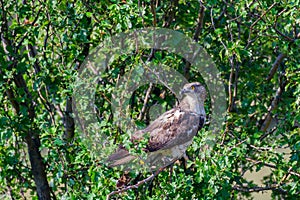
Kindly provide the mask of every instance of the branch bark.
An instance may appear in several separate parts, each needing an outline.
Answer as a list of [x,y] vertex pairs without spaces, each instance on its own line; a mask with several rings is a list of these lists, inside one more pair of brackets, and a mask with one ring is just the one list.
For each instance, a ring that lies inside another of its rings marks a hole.
[[247,47],[251,42],[252,44],[251,40],[251,36],[253,29],[254,26],[261,20],[262,20],[263,17],[277,4],[276,2],[274,3],[263,13],[258,18],[250,27],[250,29],[248,37],[248,43]]
[[[262,161],[255,160],[250,158],[247,158],[245,159],[256,164],[260,164],[261,162],[264,166],[274,169],[278,169],[278,167],[276,165],[268,163],[266,163]],[[300,173],[298,173],[290,169],[287,171],[287,175],[288,174],[294,175],[300,178]]]
[[235,185],[234,187],[233,185],[233,189],[238,191],[245,192],[257,192],[269,190],[279,190],[281,194],[282,193],[288,193],[285,190],[281,189],[280,189],[278,185],[274,185],[262,187],[250,187],[252,188],[237,186],[239,185]]
[[[64,118],[63,118],[65,130],[64,135],[64,139],[68,141],[69,141],[74,138],[75,132],[75,121],[72,115],[73,111],[72,107],[73,101],[72,97],[67,97],[66,102],[66,108],[64,114]],[[84,57],[85,59],[89,54],[90,47],[89,43],[85,43],[83,46],[82,52],[81,53]],[[87,21],[87,25],[90,26],[92,21],[91,17],[89,17],[85,16]],[[87,36],[87,40],[90,41],[91,33],[91,28],[89,29],[89,33]],[[77,58],[75,61],[76,64],[77,62],[76,66],[81,66],[81,60],[80,62]],[[79,67],[74,67],[78,70],[79,70]],[[91,8],[87,8],[89,9],[90,12],[91,10]]]
[[[26,99],[24,103],[19,107],[23,106],[27,109],[30,122],[31,126],[26,131],[25,140],[27,144],[29,157],[31,165],[31,171],[33,175],[37,190],[37,195],[40,200],[51,200],[50,189],[49,184],[48,184],[46,172],[45,173],[46,168],[41,155],[40,150],[40,140],[38,131],[34,129],[33,122],[35,116],[35,112],[34,108],[36,103],[32,100],[32,96],[28,89],[25,81],[23,78],[22,74],[18,74],[14,76],[14,81],[16,85],[19,90],[23,90],[26,95]],[[16,106],[17,112],[21,114],[19,109],[18,111]]]
[[[32,97],[31,93],[30,93],[22,74],[17,69],[13,76],[13,80],[5,79],[4,81],[8,88],[13,88],[12,80],[15,84],[17,89],[21,92],[24,97],[24,102],[17,101],[15,97],[17,96],[12,89],[7,89],[6,93],[8,97],[11,102],[16,114],[22,117],[21,112],[23,106],[27,111],[28,117],[29,123],[28,121],[29,126],[24,126],[24,131],[25,135],[24,138],[27,145],[31,169],[36,186],[38,198],[42,200],[51,200],[50,189],[45,170],[46,168],[39,150],[40,148],[40,141],[39,134],[38,130],[34,127],[33,123],[35,116],[35,102]],[[9,27],[6,15],[6,10],[4,6],[4,2],[1,0],[2,14],[2,22],[1,35],[2,45],[4,50],[6,54],[6,59],[8,63],[11,63],[7,70],[13,70],[17,65],[18,60],[8,51],[7,46],[10,46],[14,51],[17,48],[11,44],[13,44],[9,37]]]
[[286,55],[282,53],[280,54],[279,54],[272,66],[270,71],[266,79],[266,81],[270,81],[273,77],[279,66],[279,65],[286,56]]
[[153,88],[153,83],[150,83],[150,84],[147,90],[143,105],[142,109],[139,115],[138,119],[141,120],[143,119],[145,114],[148,102],[150,98],[151,92]]
[[113,195],[122,193],[128,190],[132,189],[136,189],[141,185],[150,181],[154,179],[164,168],[161,168],[159,169],[154,173],[148,177],[144,179],[141,181],[140,181],[136,184],[128,186],[119,190],[114,191],[112,192],[107,195],[106,200],[109,200]]
[[72,110],[72,98],[70,97],[68,97],[66,101],[66,108],[63,120],[65,129],[64,135],[64,139],[67,139],[65,140],[70,141],[72,138],[73,140],[75,127],[74,118],[72,116],[73,111]]
[[[200,41],[199,40],[199,36],[203,28],[203,24],[205,12],[204,13],[205,9],[205,8],[201,1],[199,1],[200,6],[198,14],[197,22],[197,26],[195,32],[193,36],[193,40],[196,42]],[[187,79],[189,79],[189,74],[191,65],[187,60],[186,62],[183,72],[184,70],[184,77]]]
[[229,100],[229,105],[227,111],[229,112],[233,112],[236,108],[235,101],[236,103],[237,95],[238,81],[239,69],[239,65],[241,64],[237,63],[235,64],[234,62],[235,56],[231,56],[230,61],[231,66],[231,70],[229,78],[228,88]]
[[278,88],[276,92],[275,96],[272,101],[268,109],[268,112],[260,129],[261,131],[266,132],[264,135],[262,135],[260,139],[262,140],[264,138],[268,135],[268,133],[267,131],[269,127],[272,120],[272,118],[271,114],[274,109],[276,109],[281,96],[284,90],[284,88],[287,82],[285,81],[283,81]]
[[[165,20],[163,26],[165,28],[169,27],[173,21],[175,17],[176,13],[176,9],[178,5],[178,0],[174,0],[169,2],[171,3],[171,4],[165,13],[164,18]],[[157,8],[157,3],[156,6]]]

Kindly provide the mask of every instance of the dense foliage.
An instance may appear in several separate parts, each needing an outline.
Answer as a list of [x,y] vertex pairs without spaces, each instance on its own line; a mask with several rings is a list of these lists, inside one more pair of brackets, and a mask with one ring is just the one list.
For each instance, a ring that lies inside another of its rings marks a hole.
[[[182,32],[205,48],[222,74],[226,92],[228,96],[227,114],[224,118],[224,128],[218,135],[216,144],[210,152],[206,152],[202,145],[202,135],[206,134],[207,127],[201,130],[187,151],[188,160],[182,159],[160,173],[151,181],[117,196],[124,199],[237,199],[250,197],[252,192],[271,191],[272,198],[297,199],[300,195],[300,74],[300,28],[300,1],[258,1],[254,0],[230,1],[142,0],[64,1],[16,1],[0,0],[1,43],[0,48],[0,101],[0,198],[13,199],[27,198],[40,199],[105,199],[108,194],[116,189],[116,182],[121,177],[123,172],[116,169],[111,169],[92,158],[91,154],[83,144],[74,128],[74,121],[72,117],[72,100],[73,84],[82,63],[92,49],[96,47],[106,38],[125,31],[145,27],[163,27]],[[158,62],[166,64],[185,76],[190,82],[195,81],[203,82],[201,75],[183,59],[169,52],[146,49],[139,49],[128,56],[123,55],[118,58],[108,67],[96,92],[97,99],[96,104],[102,132],[117,141],[121,141],[120,130],[114,124],[110,102],[115,85],[122,76],[138,63],[145,61],[151,56],[151,62]],[[145,97],[150,86],[146,85],[137,90],[132,98],[132,118],[136,120],[139,127],[149,123],[149,108],[143,110]],[[174,95],[166,88],[154,84],[151,88],[150,97],[146,103],[148,107],[159,104],[165,109],[169,109],[175,105]],[[259,185],[245,176],[246,173],[258,171],[263,168],[270,169]],[[131,172],[131,185],[148,177],[150,173]],[[210,109],[208,100],[206,108],[208,114]]]

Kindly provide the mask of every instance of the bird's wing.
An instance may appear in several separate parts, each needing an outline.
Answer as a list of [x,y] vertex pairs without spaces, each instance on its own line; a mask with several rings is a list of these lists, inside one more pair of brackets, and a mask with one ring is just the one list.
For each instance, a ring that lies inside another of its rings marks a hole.
[[[145,150],[150,152],[154,152],[160,150],[164,150],[169,149],[175,146],[184,144],[190,141],[192,141],[193,137],[197,134],[198,130],[202,127],[205,121],[205,116],[199,115],[192,112],[184,111],[180,110],[180,108],[173,108],[163,114],[144,129],[136,132],[132,135],[131,139],[133,143],[137,143],[144,138],[145,134],[150,134],[149,140]],[[130,154],[124,147],[121,147],[107,159],[111,163],[110,166],[115,166],[126,163],[136,157]]]
[[173,147],[173,146],[182,144],[192,140],[193,136],[195,136],[199,128],[200,116],[192,112],[182,111],[178,108],[174,108],[160,116],[160,117],[151,123],[148,127],[143,130],[137,132],[132,138],[135,140],[137,140],[141,138],[143,134],[148,133],[150,134],[150,136],[147,147],[147,150],[151,152],[156,151],[162,149],[167,149]]

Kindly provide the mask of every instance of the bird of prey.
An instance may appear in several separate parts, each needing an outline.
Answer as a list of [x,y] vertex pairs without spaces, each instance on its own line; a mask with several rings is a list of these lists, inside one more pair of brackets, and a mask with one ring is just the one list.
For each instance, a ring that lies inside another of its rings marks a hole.
[[[154,170],[160,167],[166,167],[183,156],[187,148],[192,142],[193,138],[205,123],[206,115],[204,107],[204,103],[206,96],[206,88],[197,82],[196,82],[186,84],[180,92],[183,97],[178,106],[164,113],[152,122],[149,126],[142,130],[137,131],[131,136],[131,140],[134,144],[138,144],[147,135],[148,140],[146,146],[143,150],[147,153],[147,157],[148,158],[139,163],[145,163],[153,170]],[[138,159],[136,155],[131,154],[121,145],[118,150],[108,157],[109,166],[112,167],[126,164],[133,160]]]

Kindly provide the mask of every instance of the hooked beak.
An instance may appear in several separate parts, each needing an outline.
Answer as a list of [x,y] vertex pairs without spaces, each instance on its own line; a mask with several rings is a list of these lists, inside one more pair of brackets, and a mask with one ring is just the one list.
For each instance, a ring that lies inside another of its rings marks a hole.
[[188,93],[190,91],[186,89],[182,89],[180,92],[180,96],[183,97],[183,94]]

